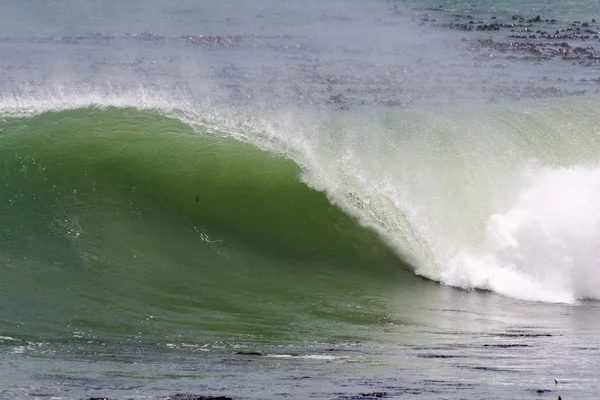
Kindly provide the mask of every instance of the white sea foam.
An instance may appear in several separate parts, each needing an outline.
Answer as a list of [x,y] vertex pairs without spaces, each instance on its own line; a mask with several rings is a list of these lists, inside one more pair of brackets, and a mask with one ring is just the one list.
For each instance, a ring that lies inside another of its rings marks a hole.
[[452,259],[440,275],[440,280],[449,285],[466,288],[479,288],[492,290],[513,297],[531,300],[572,303],[578,299],[600,298],[600,167],[574,167],[572,168],[545,169],[531,175],[531,184],[520,191],[513,207],[505,213],[492,215],[487,225],[484,242],[477,251],[461,251]]

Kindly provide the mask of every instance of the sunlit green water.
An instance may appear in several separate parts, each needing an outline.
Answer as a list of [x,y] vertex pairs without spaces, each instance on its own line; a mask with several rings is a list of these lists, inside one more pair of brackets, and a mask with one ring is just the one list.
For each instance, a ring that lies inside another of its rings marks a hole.
[[325,196],[299,181],[300,170],[292,161],[226,138],[199,134],[177,121],[144,111],[88,109],[9,119],[2,123],[2,238],[2,303],[15,305],[3,308],[1,317],[7,334],[67,338],[75,331],[90,331],[94,336],[139,334],[160,339],[173,337],[200,338],[211,333],[274,337],[293,336],[304,324],[317,325],[319,320],[362,323],[378,322],[385,313],[372,303],[378,291],[389,290],[389,282],[412,276],[400,259],[372,232],[359,226],[358,222],[330,203]]

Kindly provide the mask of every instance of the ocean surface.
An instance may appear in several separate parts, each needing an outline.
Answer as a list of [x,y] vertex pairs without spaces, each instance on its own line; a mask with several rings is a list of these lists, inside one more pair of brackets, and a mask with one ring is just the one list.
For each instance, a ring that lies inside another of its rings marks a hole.
[[166,399],[175,396],[227,396],[237,399],[557,399],[595,399],[600,390],[600,4],[596,1],[432,0],[176,1],[0,0],[0,399]]

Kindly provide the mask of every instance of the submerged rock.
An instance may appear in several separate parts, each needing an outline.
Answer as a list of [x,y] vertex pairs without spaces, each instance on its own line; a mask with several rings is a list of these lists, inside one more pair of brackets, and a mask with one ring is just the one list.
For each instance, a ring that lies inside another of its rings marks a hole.
[[387,392],[373,392],[369,393],[362,393],[360,394],[361,398],[366,398],[364,399],[373,398],[382,398],[387,396]]
[[166,400],[233,400],[232,398],[225,396],[203,396],[184,394],[176,394],[176,395],[164,398]]
[[239,351],[234,353],[234,354],[239,355],[245,355],[260,356],[264,355],[262,352],[258,351]]
[[340,94],[330,96],[330,97],[327,101],[327,103],[332,104],[342,104],[347,102],[347,98],[341,93],[338,93]]
[[[162,400],[234,400],[230,397],[224,396],[206,396],[186,394],[176,394],[172,396],[163,397]],[[88,400],[111,400],[111,399],[104,397],[92,397]]]

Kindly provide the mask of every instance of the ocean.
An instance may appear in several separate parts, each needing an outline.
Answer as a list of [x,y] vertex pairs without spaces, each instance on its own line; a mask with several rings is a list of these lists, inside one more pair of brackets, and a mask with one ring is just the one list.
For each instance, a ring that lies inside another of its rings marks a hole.
[[565,399],[597,399],[600,377],[600,3],[593,1],[431,0],[176,1],[6,0],[0,2],[0,399],[185,399],[213,396],[247,399]]

